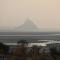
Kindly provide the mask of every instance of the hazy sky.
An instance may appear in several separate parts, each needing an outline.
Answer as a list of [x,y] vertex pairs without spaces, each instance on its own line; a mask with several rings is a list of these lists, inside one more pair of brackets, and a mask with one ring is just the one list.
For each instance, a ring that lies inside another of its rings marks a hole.
[[0,27],[14,27],[22,25],[24,22],[24,20],[25,22],[28,17],[32,20],[30,21],[32,21],[40,28],[45,28],[49,29],[49,28],[53,30],[56,29],[58,31],[60,28],[60,0],[0,0]]

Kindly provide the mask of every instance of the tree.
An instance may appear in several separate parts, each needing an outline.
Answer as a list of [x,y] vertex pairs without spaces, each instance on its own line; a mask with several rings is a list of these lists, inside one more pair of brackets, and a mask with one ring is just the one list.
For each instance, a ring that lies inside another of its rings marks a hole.
[[19,44],[24,46],[29,44],[28,43],[26,40],[20,40],[16,43],[18,43],[19,46]]
[[52,48],[50,48],[51,54],[54,55],[59,55],[58,50],[57,52],[56,47]]
[[56,47],[52,48],[50,48],[51,53],[51,57],[52,56],[54,60],[56,60],[56,56],[54,55],[59,55],[59,54],[56,49]]
[[0,43],[0,54],[8,54],[9,52],[9,46],[5,45],[2,43]]
[[22,40],[18,41],[18,46],[17,44],[16,49],[15,47],[12,53],[13,55],[22,57],[23,56],[25,55],[26,46],[24,45],[28,45],[27,44],[26,40]]

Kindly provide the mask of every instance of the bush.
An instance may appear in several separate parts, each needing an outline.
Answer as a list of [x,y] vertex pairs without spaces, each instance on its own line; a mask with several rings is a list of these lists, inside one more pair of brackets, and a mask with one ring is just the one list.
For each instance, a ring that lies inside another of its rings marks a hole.
[[52,48],[50,48],[51,54],[52,55],[59,55],[60,54],[56,49],[56,47]]
[[[5,45],[2,43],[0,43],[0,54],[8,54],[9,52],[9,46]],[[1,53],[1,51],[2,51],[2,52]]]

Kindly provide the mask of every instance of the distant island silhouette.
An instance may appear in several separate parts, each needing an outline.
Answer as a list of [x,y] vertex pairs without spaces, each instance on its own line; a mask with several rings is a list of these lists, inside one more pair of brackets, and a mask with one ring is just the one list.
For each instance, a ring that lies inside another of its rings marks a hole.
[[30,20],[29,19],[25,21],[23,25],[15,28],[15,31],[24,32],[39,32],[39,28]]

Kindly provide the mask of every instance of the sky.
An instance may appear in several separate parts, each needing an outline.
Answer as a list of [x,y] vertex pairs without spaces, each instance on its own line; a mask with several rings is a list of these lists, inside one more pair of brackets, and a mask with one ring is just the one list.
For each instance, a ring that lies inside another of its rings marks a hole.
[[42,30],[50,31],[48,30],[53,31],[60,31],[60,0],[0,0],[0,28],[5,28],[3,27],[7,28],[10,27],[8,28],[18,27],[16,26],[21,26],[26,20],[28,18],[37,25],[37,27],[41,29]]

